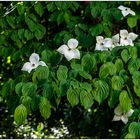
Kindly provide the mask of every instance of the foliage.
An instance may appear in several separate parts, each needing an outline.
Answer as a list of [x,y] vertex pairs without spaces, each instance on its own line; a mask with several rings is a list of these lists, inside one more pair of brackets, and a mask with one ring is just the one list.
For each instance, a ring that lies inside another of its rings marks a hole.
[[[0,5],[1,8],[0,13],[0,55],[1,61],[0,74],[1,78],[0,85],[0,94],[3,103],[5,103],[10,113],[14,115],[14,119],[17,125],[28,123],[28,116],[33,113],[37,119],[38,115],[40,119],[48,122],[57,117],[54,115],[61,113],[60,118],[63,118],[72,135],[71,137],[80,137],[103,138],[112,138],[113,136],[116,138],[139,138],[140,134],[139,114],[140,96],[140,90],[139,86],[140,80],[140,54],[139,56],[140,46],[139,40],[138,38],[134,46],[117,46],[111,51],[95,51],[96,37],[102,35],[110,38],[122,29],[127,29],[138,34],[139,30],[138,24],[140,17],[138,7],[140,3],[138,2],[52,2],[2,2]],[[62,44],[66,44],[70,38],[76,38],[79,42],[80,60],[74,59],[68,62],[57,50]],[[125,113],[129,111],[132,107],[134,111],[133,115],[129,118],[129,122],[125,126],[117,122],[112,122],[114,114],[113,110],[119,103]],[[30,73],[21,70],[23,66],[29,59],[32,53],[36,53],[39,54],[41,61],[45,62],[47,66],[39,66]],[[118,8],[121,4],[136,9],[136,15],[122,18],[121,12]],[[40,135],[41,131],[38,127],[39,134],[38,138],[42,137]],[[108,129],[104,128],[109,123]],[[121,130],[117,133],[117,127]],[[90,123],[94,124],[93,128]],[[122,133],[120,137],[120,133],[122,129]]]

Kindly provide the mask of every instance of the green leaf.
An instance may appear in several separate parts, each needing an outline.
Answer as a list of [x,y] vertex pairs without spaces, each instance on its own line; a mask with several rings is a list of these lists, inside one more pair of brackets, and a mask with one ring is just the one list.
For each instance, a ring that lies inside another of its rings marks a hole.
[[135,47],[130,47],[128,48],[129,52],[129,53],[133,59],[137,58],[138,54],[137,53],[137,48]]
[[95,99],[99,104],[103,102],[108,96],[109,94],[109,88],[108,84],[104,81],[103,80],[99,80],[95,82],[94,85],[94,89],[92,93],[92,94]]
[[26,41],[33,39],[34,35],[33,37],[33,33],[31,33],[27,28],[24,33],[24,37],[28,40]]
[[100,24],[95,25],[97,26],[91,27],[89,31],[90,31],[92,36],[94,37],[101,34],[104,30],[103,26],[104,25]]
[[61,81],[67,79],[68,73],[68,68],[66,66],[60,65],[57,71],[57,77],[59,81]]
[[47,4],[47,8],[49,12],[53,12],[56,8],[56,7],[54,3],[55,2],[52,2]]
[[43,15],[44,11],[44,9],[41,3],[42,2],[37,2],[34,6],[34,8],[37,14],[41,17]]
[[127,23],[130,28],[134,28],[137,24],[138,17],[136,16],[131,16],[127,18]]
[[117,73],[119,73],[124,67],[122,60],[118,58],[115,62],[115,65]]
[[7,15],[6,18],[7,21],[10,26],[14,29],[15,29],[15,18],[13,16]]
[[119,76],[123,78],[124,82],[125,83],[128,79],[129,78],[128,75],[127,71],[123,69],[119,72]]
[[31,110],[31,106],[32,98],[29,96],[22,96],[21,99],[22,104],[26,107],[27,111],[30,112]]
[[22,125],[25,121],[27,117],[27,111],[26,107],[22,104],[18,106],[15,110],[14,115],[14,119],[17,124],[18,125]]
[[117,76],[113,76],[111,80],[112,88],[115,90],[121,90],[123,87],[124,81],[122,77]]
[[124,62],[127,63],[127,62],[130,58],[130,57],[129,53],[127,49],[125,49],[121,52],[121,56]]
[[85,55],[84,55],[81,61],[81,65],[83,66],[85,71],[90,72],[91,72],[96,65],[96,61],[95,57],[90,55],[91,54],[87,54]]
[[62,12],[60,12],[57,17],[57,24],[60,25],[64,20],[64,13]]
[[22,94],[25,95],[33,95],[37,89],[37,85],[33,83],[29,82],[28,82],[24,84],[22,88]]
[[128,64],[128,68],[131,74],[133,74],[134,71],[138,71],[140,67],[140,59],[138,58],[134,59],[131,59]]
[[125,139],[135,139],[135,135],[134,135],[130,133],[128,133],[125,137]]
[[80,82],[80,87],[88,92],[88,93],[91,92],[92,88],[92,85],[86,82],[82,82],[81,84]]
[[24,38],[24,29],[19,29],[18,32],[19,39],[23,40]]
[[60,82],[60,95],[62,96],[66,95],[67,91],[69,87],[69,82],[67,80],[63,80],[61,81]]
[[51,114],[51,106],[47,98],[43,97],[42,96],[39,104],[39,109],[42,116],[45,120],[49,118]]
[[46,32],[46,28],[42,25],[41,24],[37,24],[36,27],[35,33],[35,37],[39,40],[43,38]]
[[83,70],[83,66],[79,64],[71,63],[71,68],[75,70],[75,71],[79,71]]
[[20,97],[22,94],[22,88],[25,83],[21,82],[19,83],[15,86],[16,95],[17,93]]
[[92,76],[86,72],[84,71],[79,71],[79,75],[86,79],[87,79],[91,80],[92,78]]
[[136,137],[133,138],[139,138],[140,134],[140,123],[138,122],[132,122],[129,126],[129,128],[128,129],[130,134]]
[[121,109],[122,107],[123,112],[125,112],[125,113],[129,111],[131,108],[132,107],[130,98],[129,97],[127,91],[123,90],[120,94],[119,98]]
[[39,66],[33,74],[32,79],[34,82],[38,80],[39,81],[43,80],[47,80],[49,76],[49,68],[46,66]]
[[117,103],[118,103],[119,99],[120,91],[116,90],[118,91],[112,90],[110,94],[110,96],[108,100],[108,106],[109,104],[110,108],[114,108]]
[[31,32],[35,32],[37,27],[35,26],[37,26],[29,17],[25,16],[25,21],[31,31]]
[[69,88],[67,92],[67,98],[70,104],[73,106],[77,105],[79,102],[79,91],[80,90],[76,89]]
[[85,109],[89,109],[93,104],[93,98],[91,94],[92,93],[89,93],[84,90],[83,89],[80,93],[80,101],[82,105],[83,105]]
[[134,84],[134,85],[139,86],[140,84],[140,72],[138,71],[133,71],[132,79]]
[[136,85],[133,86],[135,92],[138,97],[140,97],[140,87]]

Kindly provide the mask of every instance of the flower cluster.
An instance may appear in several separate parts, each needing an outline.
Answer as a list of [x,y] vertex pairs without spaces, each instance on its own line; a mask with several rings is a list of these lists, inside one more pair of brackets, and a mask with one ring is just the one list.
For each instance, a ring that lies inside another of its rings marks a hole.
[[120,105],[119,105],[115,108],[114,112],[115,114],[113,120],[114,121],[120,121],[120,120],[124,122],[126,124],[128,121],[128,117],[129,117],[133,114],[134,110],[132,109],[130,109],[127,113],[123,113],[122,109]]
[[133,40],[134,41],[138,36],[138,35],[132,32],[128,33],[128,31],[126,30],[120,30],[120,33],[119,33],[115,35],[111,38],[105,38],[101,36],[97,36],[96,39],[97,43],[96,44],[95,50],[101,50],[99,51],[108,50],[112,50],[114,47],[119,46],[125,46],[129,45],[130,46],[134,46]]

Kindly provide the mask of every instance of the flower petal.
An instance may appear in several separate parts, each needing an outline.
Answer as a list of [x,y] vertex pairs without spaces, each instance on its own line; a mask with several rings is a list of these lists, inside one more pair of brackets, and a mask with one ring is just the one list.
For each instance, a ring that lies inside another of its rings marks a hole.
[[47,66],[45,62],[41,61],[39,61],[38,65],[45,66]]
[[127,37],[128,37],[128,31],[126,30],[120,30],[120,35],[122,39],[123,37],[123,39]]
[[114,110],[115,115],[121,116],[123,112],[122,113],[122,109],[120,105],[118,105]]
[[39,62],[39,58],[40,59],[38,54],[34,53],[32,53],[29,59],[29,61],[33,64],[37,64]]
[[112,122],[113,121],[120,121],[121,120],[121,116],[114,115]]
[[132,33],[129,33],[128,37],[133,41],[138,37],[138,35],[134,33],[130,32]]
[[126,10],[126,7],[125,7],[121,5],[117,8],[121,10]]
[[134,110],[132,109],[130,109],[126,114],[127,117],[129,117],[133,114]]
[[134,11],[130,9],[129,12],[131,15],[135,15],[135,12]]
[[23,71],[27,71],[29,74],[31,72],[33,68],[31,63],[30,62],[26,62],[23,66],[21,70]]
[[130,39],[125,39],[127,40],[123,39],[120,39],[120,45],[124,46],[131,45],[129,46],[134,46],[133,41]]
[[98,44],[100,44],[104,42],[104,37],[100,36],[96,36],[96,40]]
[[114,44],[119,43],[120,38],[119,35],[120,34],[117,34],[113,36],[112,39],[112,40]]
[[126,125],[128,121],[128,117],[124,115],[122,117],[121,115],[121,119]]
[[61,46],[56,50],[60,53],[62,54],[66,54],[64,53],[67,52],[69,48],[68,47],[67,45],[63,45]]
[[125,17],[130,14],[129,11],[125,10],[123,12],[122,10],[122,15]]
[[95,50],[100,50],[101,51],[108,50],[108,48],[106,48],[102,45],[97,43],[96,44]]
[[68,42],[68,47],[72,49],[74,49],[78,46],[79,42],[75,39],[71,38],[73,39],[69,39]]
[[71,50],[64,54],[67,60],[70,61],[72,59],[80,59],[80,54],[79,50],[75,49],[73,50]]
[[104,43],[104,47],[109,48],[111,48],[113,44],[112,39],[110,38],[105,38]]

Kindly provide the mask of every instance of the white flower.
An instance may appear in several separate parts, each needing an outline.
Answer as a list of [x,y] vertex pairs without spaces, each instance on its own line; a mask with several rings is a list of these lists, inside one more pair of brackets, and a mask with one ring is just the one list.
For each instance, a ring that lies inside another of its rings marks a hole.
[[103,39],[105,38],[101,36],[97,36],[96,39],[97,43],[96,44],[95,50],[101,50],[101,51],[110,49],[111,51],[113,43],[111,38],[107,38]]
[[123,45],[127,45],[134,46],[133,41],[139,36],[137,34],[130,32],[132,33],[128,33],[128,31],[126,30],[120,30],[120,38],[121,36],[120,41],[120,45],[125,46]]
[[122,109],[120,105],[119,105],[115,108],[114,112],[115,114],[113,120],[114,121],[121,121],[119,120],[124,121],[122,122],[126,124],[128,121],[128,117],[129,117],[133,114],[134,110],[132,109],[130,109],[127,113],[123,113]]
[[120,46],[119,41],[120,43],[120,38],[119,34],[117,34],[113,36],[112,39],[113,44],[113,48],[117,46]]
[[39,65],[44,66],[46,66],[45,62],[41,61],[38,60],[40,59],[38,54],[34,53],[32,53],[29,59],[29,62],[26,62],[23,66],[21,70],[26,71],[29,73],[34,69],[36,69]]
[[80,59],[80,53],[78,49],[76,49],[78,45],[78,41],[77,40],[72,38],[73,39],[69,39],[67,45],[63,44],[65,45],[60,46],[57,50],[59,53],[63,54],[68,61],[70,61],[72,59]]
[[135,12],[130,9],[130,8],[122,6],[123,5],[121,5],[117,8],[120,9],[124,17],[130,14],[133,15],[135,15]]

